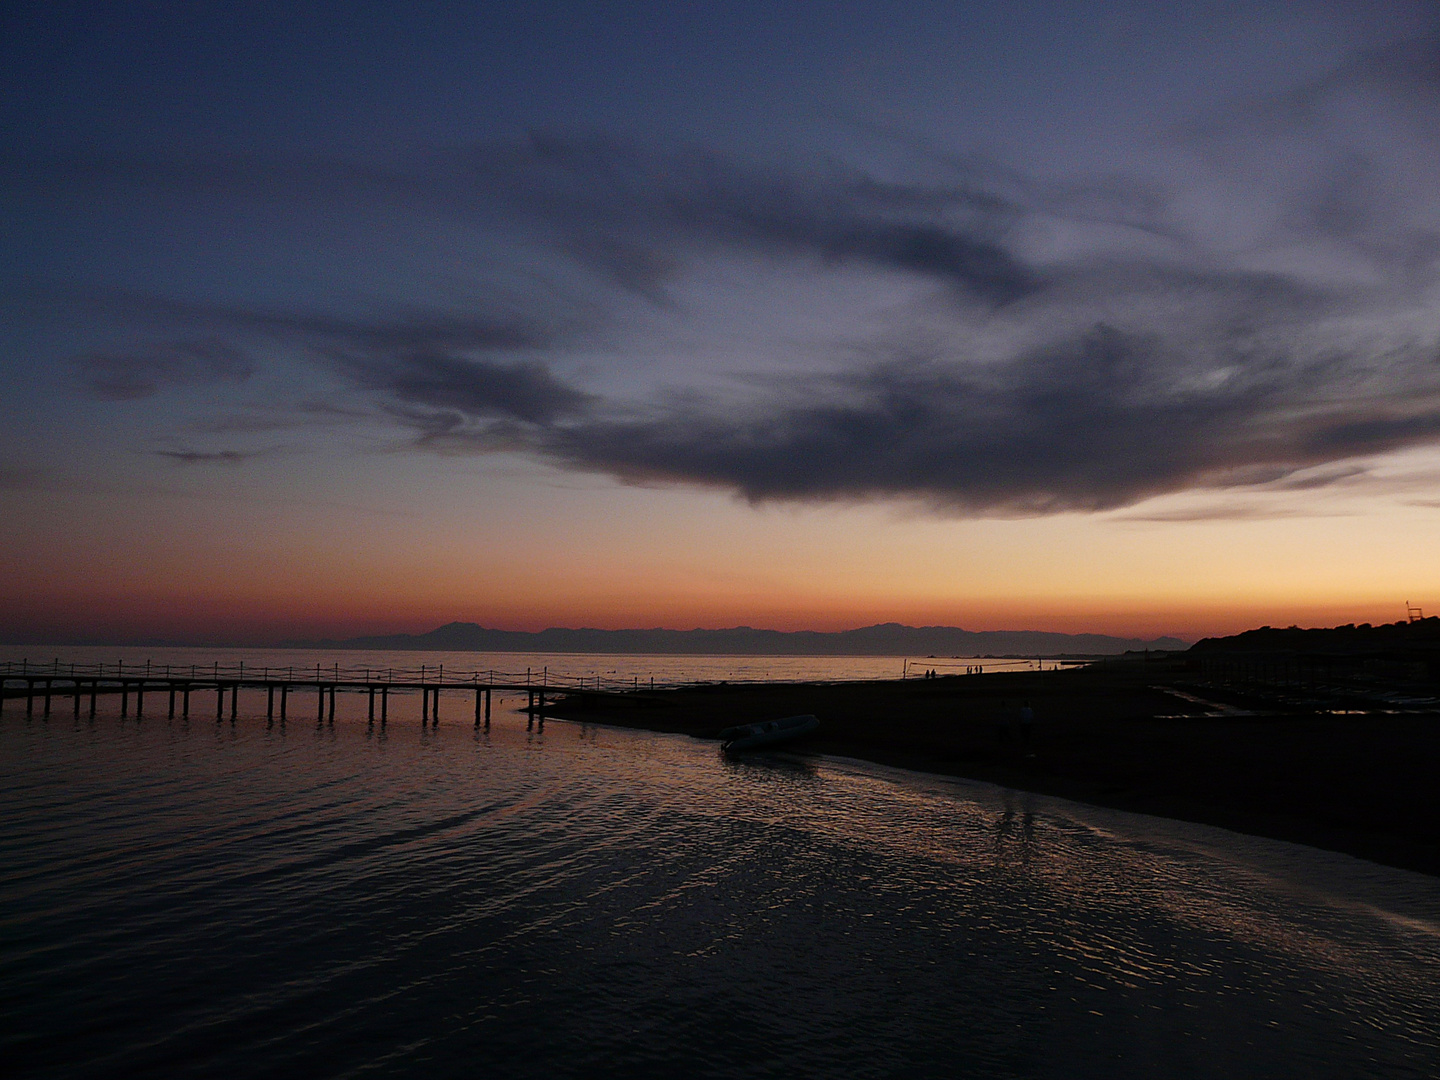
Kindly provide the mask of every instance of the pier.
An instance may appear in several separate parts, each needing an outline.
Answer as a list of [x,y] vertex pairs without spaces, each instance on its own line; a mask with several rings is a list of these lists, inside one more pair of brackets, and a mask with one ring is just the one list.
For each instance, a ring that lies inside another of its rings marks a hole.
[[[24,700],[24,715],[47,717],[66,706],[74,717],[95,717],[99,697],[120,697],[120,717],[144,717],[147,694],[152,702],[164,696],[166,718],[191,718],[193,696],[196,709],[206,714],[213,696],[215,720],[237,720],[241,690],[265,692],[267,721],[304,717],[313,709],[317,722],[334,722],[337,694],[364,694],[369,722],[388,723],[392,695],[419,695],[422,724],[438,723],[442,694],[467,697],[476,727],[490,724],[494,693],[526,695],[525,713],[543,716],[547,700],[569,692],[610,693],[643,689],[638,676],[625,681],[553,675],[546,669],[519,674],[492,671],[446,672],[444,665],[414,669],[343,668],[339,666],[245,668],[244,663],[156,667],[148,664],[138,667],[117,663],[33,665],[27,661],[0,664],[0,715],[17,699]],[[653,678],[646,689],[656,689]]]

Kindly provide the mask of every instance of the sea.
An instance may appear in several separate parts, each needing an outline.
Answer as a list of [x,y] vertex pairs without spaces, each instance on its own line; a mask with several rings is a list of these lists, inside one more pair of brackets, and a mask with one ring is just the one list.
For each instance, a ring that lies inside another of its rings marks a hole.
[[1034,657],[773,656],[654,654],[508,653],[384,650],[223,649],[120,647],[84,647],[50,648],[0,645],[0,673],[68,676],[74,672],[136,675],[194,674],[202,677],[214,669],[234,675],[242,669],[249,674],[303,677],[311,673],[402,679],[425,673],[429,680],[525,683],[579,686],[629,687],[644,684],[669,685],[712,682],[884,680],[923,675],[928,669],[940,674],[1038,670],[1062,666],[1066,661]]
[[[11,699],[0,713],[0,1053],[8,1077],[1432,1077],[1440,1074],[1440,879],[1302,846],[844,759],[785,751],[728,758],[709,740],[526,717],[522,698],[498,699],[488,727],[460,700],[422,727],[418,696],[393,700],[386,725],[368,721],[362,695],[341,695],[335,719],[266,720],[263,694],[241,694],[239,716],[120,715],[118,701],[102,697],[94,719],[58,697],[48,718]],[[380,654],[373,665],[593,677],[679,679],[895,677],[932,658],[490,657]],[[231,664],[236,652],[71,649],[13,658],[29,664]],[[366,666],[366,655],[283,653],[250,656],[246,667]]]

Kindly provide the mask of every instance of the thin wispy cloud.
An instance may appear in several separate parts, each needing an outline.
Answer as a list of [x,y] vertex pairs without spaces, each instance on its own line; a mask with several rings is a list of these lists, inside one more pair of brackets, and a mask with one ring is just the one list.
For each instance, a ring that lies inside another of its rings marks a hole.
[[737,248],[775,256],[813,259],[823,265],[858,264],[935,279],[985,303],[1002,304],[1027,296],[1041,286],[1033,270],[1014,257],[1001,238],[1017,214],[1002,196],[960,183],[947,187],[883,181],[865,173],[833,166],[804,172],[745,167],[702,150],[653,151],[609,140],[537,136],[522,144],[482,146],[472,150],[477,191],[499,197],[564,235],[568,248],[624,284],[638,280],[652,290],[680,248]]
[[157,456],[181,465],[238,465],[266,454],[266,451],[241,451],[230,449],[214,451],[205,451],[188,449],[178,450],[159,450],[152,452]]
[[1122,522],[1167,524],[1188,523],[1255,521],[1321,517],[1351,516],[1342,512],[1308,508],[1265,505],[1252,503],[1225,502],[1213,505],[1120,514],[1114,519]]
[[241,350],[223,342],[213,341],[175,341],[156,344],[124,352],[85,354],[74,361],[80,377],[91,395],[103,400],[130,400],[152,397],[165,387],[245,382],[255,371],[254,361]]

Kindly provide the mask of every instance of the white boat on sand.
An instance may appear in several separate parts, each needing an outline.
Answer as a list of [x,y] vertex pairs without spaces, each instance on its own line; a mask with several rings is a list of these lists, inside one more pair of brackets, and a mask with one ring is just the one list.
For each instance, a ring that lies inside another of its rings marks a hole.
[[811,714],[803,714],[785,718],[730,727],[719,732],[719,737],[723,742],[722,749],[726,751],[736,751],[752,749],[794,739],[818,728],[819,724],[818,718]]

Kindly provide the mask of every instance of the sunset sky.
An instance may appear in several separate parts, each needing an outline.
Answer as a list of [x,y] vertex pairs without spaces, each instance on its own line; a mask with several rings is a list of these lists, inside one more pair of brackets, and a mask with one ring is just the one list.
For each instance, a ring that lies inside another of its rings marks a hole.
[[1195,637],[1254,626],[1400,620],[1406,600],[1440,614],[1440,7],[1433,3],[907,3],[5,4],[0,33],[0,641],[175,639],[259,643],[290,637],[426,630],[455,618],[505,628],[739,625],[833,630],[881,622]]

